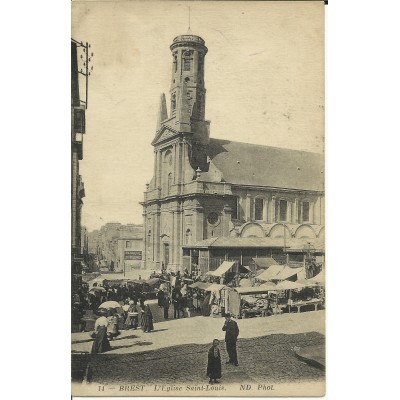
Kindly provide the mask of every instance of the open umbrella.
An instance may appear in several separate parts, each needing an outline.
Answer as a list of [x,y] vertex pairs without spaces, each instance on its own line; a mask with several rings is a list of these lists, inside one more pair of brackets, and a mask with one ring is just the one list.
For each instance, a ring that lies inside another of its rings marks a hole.
[[121,306],[118,302],[114,301],[107,301],[103,303],[99,306],[99,308],[106,309],[110,309],[121,308]]
[[102,292],[106,292],[106,290],[102,287],[93,287],[88,291],[91,292],[97,292],[95,291]]
[[251,287],[252,285],[252,283],[250,279],[244,278],[239,281],[239,286],[242,287]]

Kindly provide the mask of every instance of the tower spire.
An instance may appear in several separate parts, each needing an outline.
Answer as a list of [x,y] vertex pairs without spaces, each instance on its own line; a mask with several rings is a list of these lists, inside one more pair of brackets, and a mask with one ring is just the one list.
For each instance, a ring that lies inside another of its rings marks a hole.
[[187,8],[189,9],[188,12],[188,27],[187,34],[191,34],[191,31],[190,26],[191,22],[190,17],[191,19],[191,13],[190,15],[191,11],[190,6]]
[[160,97],[159,109],[158,114],[157,124],[156,131],[158,132],[161,128],[161,124],[164,120],[168,119],[167,109],[166,102],[166,98],[164,93],[162,93]]

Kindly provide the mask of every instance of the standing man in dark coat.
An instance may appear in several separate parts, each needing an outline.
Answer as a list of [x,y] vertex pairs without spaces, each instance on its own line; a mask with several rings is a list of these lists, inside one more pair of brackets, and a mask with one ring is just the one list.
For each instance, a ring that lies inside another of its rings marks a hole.
[[181,295],[180,289],[179,287],[175,287],[172,291],[172,296],[171,294],[174,311],[174,319],[177,318],[179,319],[180,317],[180,312],[182,293]]
[[228,359],[227,364],[232,364],[238,367],[237,353],[236,346],[237,338],[239,334],[239,329],[237,323],[231,319],[231,316],[228,312],[225,316],[226,320],[222,330],[226,332],[225,335],[226,348],[229,356],[229,361]]
[[164,311],[164,319],[168,319],[169,317],[169,313],[170,301],[171,303],[168,293],[165,293],[163,298],[162,300],[162,304]]

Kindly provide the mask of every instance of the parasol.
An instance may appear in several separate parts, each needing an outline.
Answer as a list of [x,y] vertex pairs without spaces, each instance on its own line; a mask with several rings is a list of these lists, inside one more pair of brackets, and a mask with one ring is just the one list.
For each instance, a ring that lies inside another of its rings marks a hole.
[[95,291],[102,292],[106,292],[106,290],[102,287],[93,287],[88,291],[91,292],[97,292]]
[[103,303],[99,306],[99,310],[100,308],[105,309],[110,309],[121,308],[121,306],[118,302],[114,301],[107,301]]

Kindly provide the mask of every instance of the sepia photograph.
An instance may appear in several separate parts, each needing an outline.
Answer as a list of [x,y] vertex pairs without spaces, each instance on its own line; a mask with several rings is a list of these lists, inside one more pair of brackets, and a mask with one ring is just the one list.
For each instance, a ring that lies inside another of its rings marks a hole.
[[71,1],[71,383],[73,396],[163,396],[232,397],[324,396],[325,392],[325,92],[325,5],[323,1]]

